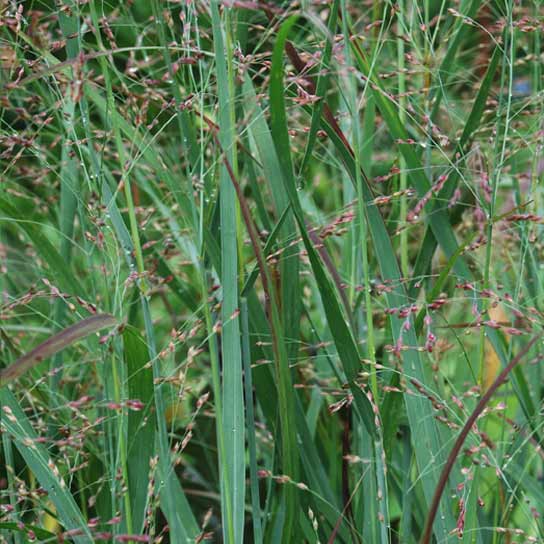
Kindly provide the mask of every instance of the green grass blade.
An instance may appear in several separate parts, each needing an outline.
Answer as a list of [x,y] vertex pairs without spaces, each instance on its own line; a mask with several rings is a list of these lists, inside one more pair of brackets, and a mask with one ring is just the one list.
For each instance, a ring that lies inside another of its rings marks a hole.
[[[262,283],[266,298],[270,302],[267,309],[270,323],[275,366],[278,388],[282,437],[282,466],[285,476],[294,482],[298,480],[298,457],[295,447],[295,427],[293,422],[294,398],[286,344],[278,309],[276,291],[260,245],[260,241],[248,204],[244,196],[243,191],[226,156],[222,159],[235,190],[243,219],[250,238],[250,242],[259,264]],[[284,500],[280,499],[274,522],[274,532],[290,535],[297,532],[295,506],[296,490],[294,486],[290,485],[285,487]],[[215,140],[221,151],[224,152],[217,136]]]
[[262,525],[261,520],[262,514],[260,504],[259,486],[257,470],[257,458],[256,435],[253,394],[249,329],[247,299],[241,298],[241,318],[242,348],[244,368],[244,379],[247,417],[247,426],[249,457],[249,465],[251,496],[254,538],[253,540],[255,544],[261,544],[263,540]]
[[325,39],[326,39],[324,51],[319,73],[317,78],[316,91],[315,95],[318,99],[313,108],[309,134],[300,170],[301,173],[304,173],[312,156],[313,149],[317,138],[317,133],[321,123],[321,117],[328,87],[329,77],[329,67],[332,51],[332,40],[335,34],[338,16],[339,0],[334,0],[331,6],[330,11],[329,20],[327,28],[328,34]]
[[57,467],[51,459],[45,447],[38,442],[39,438],[12,392],[6,387],[1,387],[0,392],[0,403],[2,407],[2,425],[12,437],[19,452],[34,475],[44,489],[55,506],[60,521],[66,530],[73,530],[80,533],[72,537],[76,544],[89,544],[93,543],[93,538],[85,520]]
[[159,482],[158,483],[161,508],[168,522],[170,533],[176,542],[185,543],[193,542],[199,533],[199,529],[185,494],[175,473],[172,463],[168,432],[166,425],[165,404],[163,392],[164,388],[160,371],[154,337],[152,321],[148,298],[140,296],[145,327],[148,351],[152,362],[155,406],[157,427],[156,428],[159,460],[158,465]]
[[[280,217],[266,241],[263,251],[264,255],[268,256],[274,245],[285,220],[288,216],[290,210],[290,206],[287,206]],[[253,287],[259,273],[257,262],[248,275],[241,292],[241,296],[246,296]]]
[[292,208],[318,285],[330,328],[353,395],[364,422],[371,434],[375,433],[373,412],[370,403],[356,382],[361,367],[359,353],[352,333],[349,329],[341,310],[340,304],[330,279],[326,275],[323,265],[308,235],[300,202],[297,193],[293,173],[286,120],[283,87],[283,48],[289,32],[297,18],[290,18],[283,24],[276,40],[276,44],[274,48],[270,87],[271,107],[271,118],[272,134],[282,169],[285,191],[290,199]]
[[[248,131],[258,151],[264,176],[269,183],[277,217],[289,208],[289,199],[285,193],[282,180],[282,167],[263,111],[257,100],[256,93],[250,78],[246,76],[243,86],[244,105],[246,114],[250,120]],[[289,210],[278,235],[278,245],[282,250],[282,257],[280,261],[281,297],[281,311],[284,336],[293,339],[299,337],[299,331],[301,307],[299,302],[300,296],[299,263],[298,255],[299,249],[298,244],[294,244],[293,235],[296,229],[293,212]],[[297,357],[297,347],[294,342],[288,345],[288,355],[290,359]]]
[[55,534],[40,527],[34,525],[26,524],[21,525],[15,522],[0,522],[0,530],[8,531],[11,536],[15,532],[15,539],[24,535],[28,541],[38,538],[43,541],[49,541],[53,542],[57,538]]
[[466,0],[460,7],[459,11],[462,15],[462,17],[457,18],[451,31],[454,36],[449,42],[446,53],[440,65],[437,75],[439,82],[430,94],[430,101],[436,94],[430,119],[435,120],[440,109],[441,102],[444,97],[444,89],[447,85],[453,74],[452,66],[456,55],[460,47],[468,34],[469,28],[465,22],[465,18],[470,20],[475,16],[481,4],[481,0]]
[[[71,264],[72,244],[77,208],[77,198],[80,182],[77,169],[76,152],[71,142],[75,133],[74,129],[76,105],[71,95],[71,90],[67,89],[63,98],[62,121],[64,127],[63,142],[61,154],[59,221],[60,231],[62,235],[60,247],[60,253],[68,268]],[[62,12],[59,17],[59,22],[63,35],[67,41],[67,57],[74,60],[79,52],[79,43],[80,37],[78,31],[79,22],[76,16],[68,16]],[[58,300],[55,305],[54,312],[54,321],[59,324],[63,324],[66,305],[63,300]],[[62,354],[58,354],[52,362],[52,367],[57,368],[62,366]],[[52,386],[57,386],[61,378],[61,373],[55,373],[51,379]],[[76,77],[73,68],[71,77]]]
[[9,223],[13,222],[25,233],[32,242],[49,268],[49,275],[51,280],[58,287],[64,291],[71,294],[85,297],[86,291],[78,280],[66,266],[64,260],[59,252],[40,229],[38,225],[28,218],[28,215],[20,213],[18,209],[4,197],[0,195],[0,212],[5,215],[0,218],[0,222]]
[[[381,272],[382,278],[388,280],[394,286],[391,292],[387,293],[387,305],[392,308],[404,306],[408,301],[392,245],[380,212],[374,202],[374,196],[364,174],[362,178],[362,192],[371,234]],[[422,479],[426,500],[430,502],[439,476],[436,459],[443,455],[440,445],[442,441],[435,422],[427,419],[421,425],[420,414],[425,412],[427,403],[423,398],[406,395],[405,399],[411,426],[414,430],[414,441],[419,445],[416,454],[419,469],[423,474]],[[422,383],[428,383],[428,378],[418,352],[413,348],[402,353],[404,372]],[[357,179],[353,157],[332,127],[323,121],[322,127],[333,143],[354,183]],[[397,342],[401,335],[406,345],[417,346],[417,339],[412,328],[408,331],[401,333],[402,321],[393,315],[390,320],[393,341]],[[454,522],[450,509],[444,509],[437,520],[437,534],[443,535]]]
[[[481,120],[501,56],[500,48],[496,47],[492,56],[485,75],[467,119],[461,136],[453,154],[454,158],[459,157],[463,159],[467,151],[466,147],[475,131],[480,127]],[[416,261],[410,292],[411,296],[415,296],[415,284],[425,275],[437,245],[432,229],[427,227]],[[453,196],[460,177],[459,169],[457,165],[451,172],[443,188],[438,194],[436,203],[431,214],[444,208],[444,204]]]
[[130,410],[128,415],[127,440],[128,471],[133,530],[134,534],[140,534],[143,529],[148,501],[148,489],[150,466],[150,460],[154,453],[155,435],[155,426],[150,412],[153,405],[153,377],[151,368],[145,367],[149,360],[149,354],[144,340],[138,332],[130,326],[126,326],[123,331],[123,354],[126,367],[128,399],[141,402],[143,408],[136,410]]
[[[222,513],[224,542],[233,544],[242,542],[244,537],[245,471],[245,437],[242,362],[240,340],[239,317],[234,313],[239,309],[238,290],[238,250],[236,205],[236,194],[226,169],[222,165],[220,177],[221,241],[222,330],[221,342],[223,366],[223,387],[222,391],[223,411],[222,432],[224,436],[224,459],[220,459],[222,479],[221,491],[223,498],[223,506]],[[217,81],[219,96],[219,139],[229,164],[234,165],[235,144],[232,119],[234,108],[231,79],[225,56],[230,57],[229,48],[225,49],[223,33],[228,34],[228,21],[224,28],[219,15],[218,3],[214,1],[211,6]]]

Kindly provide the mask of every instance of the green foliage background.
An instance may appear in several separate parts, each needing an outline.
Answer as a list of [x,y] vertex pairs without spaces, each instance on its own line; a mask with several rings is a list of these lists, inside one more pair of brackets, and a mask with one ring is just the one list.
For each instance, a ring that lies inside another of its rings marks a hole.
[[[258,2],[65,1],[60,3],[11,0],[1,7],[0,31],[0,347],[1,373],[0,541],[147,542],[424,542],[427,525],[435,542],[543,542],[543,331],[544,116],[544,6],[540,0],[315,1],[270,4]],[[457,437],[483,394],[491,388],[493,396],[467,437],[441,493],[438,482]],[[495,378],[536,336],[537,340],[496,391]],[[437,517],[428,516],[437,499]]]

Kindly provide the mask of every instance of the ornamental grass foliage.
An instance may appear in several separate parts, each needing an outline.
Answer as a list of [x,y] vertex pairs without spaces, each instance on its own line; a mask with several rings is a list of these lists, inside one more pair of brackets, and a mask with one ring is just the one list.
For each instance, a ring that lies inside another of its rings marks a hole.
[[544,328],[544,5],[542,0],[376,0],[222,1],[6,0],[0,7],[0,542],[257,543],[544,543]]

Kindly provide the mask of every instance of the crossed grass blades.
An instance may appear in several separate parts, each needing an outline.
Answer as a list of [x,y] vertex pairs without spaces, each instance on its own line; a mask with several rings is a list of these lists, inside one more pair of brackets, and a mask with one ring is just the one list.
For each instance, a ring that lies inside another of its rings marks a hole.
[[466,542],[483,544],[543,542],[543,278],[544,7],[541,1],[400,1],[205,2],[8,2],[0,8],[0,167],[0,380],[2,446],[0,450],[0,542],[312,542],[365,543]]

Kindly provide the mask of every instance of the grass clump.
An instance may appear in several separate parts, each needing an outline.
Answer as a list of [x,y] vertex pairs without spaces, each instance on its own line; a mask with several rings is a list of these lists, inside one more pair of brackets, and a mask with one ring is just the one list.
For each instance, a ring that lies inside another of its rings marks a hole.
[[7,542],[340,542],[346,543],[541,542],[544,538],[542,333],[544,320],[543,227],[543,7],[540,1],[312,2],[104,2],[10,3],[1,8],[0,217],[0,397],[2,406],[0,462],[0,542]]

